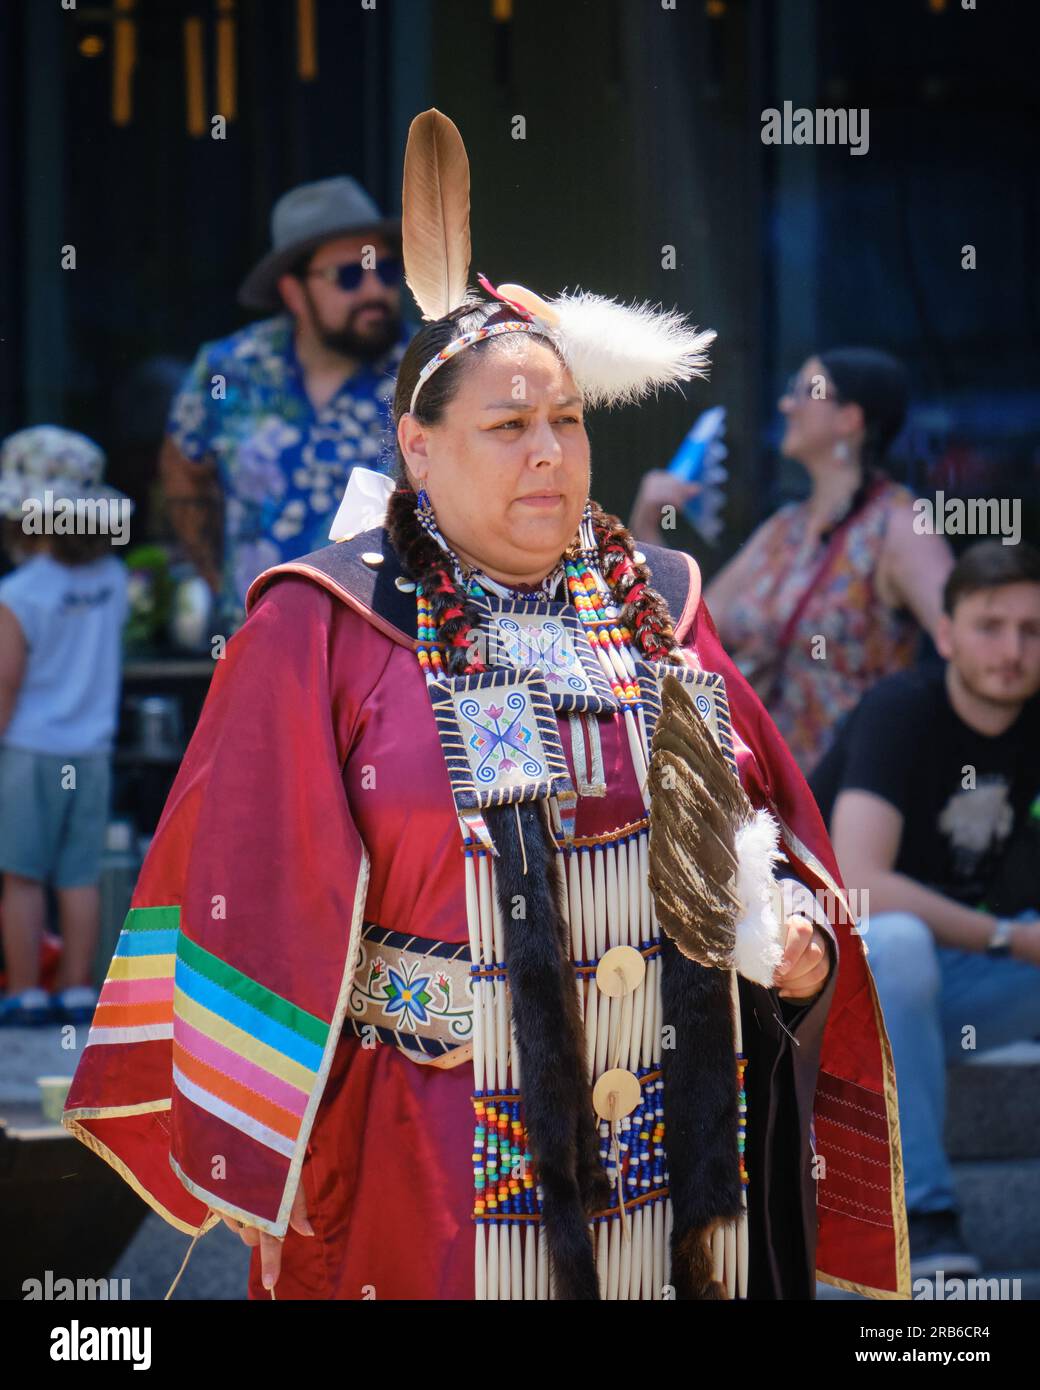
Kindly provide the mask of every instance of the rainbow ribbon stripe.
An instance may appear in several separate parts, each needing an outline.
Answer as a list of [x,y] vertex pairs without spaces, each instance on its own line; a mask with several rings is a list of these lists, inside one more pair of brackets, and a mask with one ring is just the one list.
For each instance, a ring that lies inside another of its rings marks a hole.
[[86,1045],[121,1044],[173,1038],[173,977],[179,927],[180,908],[175,907],[132,909],[128,912],[98,1002]]
[[194,942],[181,931],[179,906],[130,909],[98,1003],[87,1045],[171,1039],[173,1083],[186,1099],[279,1153],[291,1157],[328,1040],[330,1025],[245,975]]

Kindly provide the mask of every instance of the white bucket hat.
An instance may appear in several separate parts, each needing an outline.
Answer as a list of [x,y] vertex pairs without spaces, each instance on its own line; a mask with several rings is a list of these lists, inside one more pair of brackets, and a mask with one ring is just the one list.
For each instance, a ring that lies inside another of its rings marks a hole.
[[9,436],[0,447],[0,516],[21,520],[25,514],[24,502],[33,501],[46,509],[59,499],[121,502],[132,510],[135,504],[127,495],[102,482],[106,460],[103,450],[84,434],[56,426],[42,425],[23,429]]

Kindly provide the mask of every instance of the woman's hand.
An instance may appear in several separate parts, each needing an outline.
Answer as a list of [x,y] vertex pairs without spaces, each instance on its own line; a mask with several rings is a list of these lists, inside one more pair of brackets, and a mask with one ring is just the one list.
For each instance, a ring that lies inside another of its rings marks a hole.
[[655,469],[647,472],[642,478],[631,516],[630,529],[637,540],[653,543],[660,538],[663,508],[669,504],[680,512],[684,503],[701,491],[701,484],[683,482],[667,470]]
[[[249,1246],[260,1245],[262,1278],[265,1289],[272,1289],[276,1283],[280,1273],[282,1240],[247,1224],[222,1214],[223,1221]],[[290,1227],[303,1235],[313,1236],[314,1232],[307,1217],[302,1180],[298,1185],[289,1220]]]
[[822,990],[830,973],[830,954],[825,933],[802,915],[792,915],[786,919],[785,925],[787,933],[783,959],[774,976],[774,986],[778,987],[781,998],[804,1000],[810,999]]

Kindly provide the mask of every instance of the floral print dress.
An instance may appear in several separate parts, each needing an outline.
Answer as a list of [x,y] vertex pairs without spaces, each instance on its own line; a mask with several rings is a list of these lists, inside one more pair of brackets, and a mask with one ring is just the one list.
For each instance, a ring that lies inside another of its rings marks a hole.
[[822,564],[827,544],[807,534],[807,503],[784,505],[752,539],[751,574],[726,617],[722,636],[732,657],[763,700],[803,771],[809,774],[827,747],[836,724],[878,679],[913,663],[920,629],[911,614],[885,605],[877,591],[875,577],[892,511],[912,503],[912,493],[897,484],[886,481],[843,531],[839,552],[802,611],[785,653],[778,651],[779,638]]

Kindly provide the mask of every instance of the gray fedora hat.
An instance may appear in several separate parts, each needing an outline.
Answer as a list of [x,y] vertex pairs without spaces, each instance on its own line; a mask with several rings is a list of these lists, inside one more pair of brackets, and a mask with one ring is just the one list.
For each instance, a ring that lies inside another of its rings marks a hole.
[[276,282],[296,261],[322,244],[338,237],[365,232],[398,233],[401,219],[385,217],[356,180],[348,176],[338,176],[302,185],[287,192],[275,204],[271,218],[272,248],[249,273],[238,292],[238,301],[245,307],[257,310],[276,310],[282,307]]

